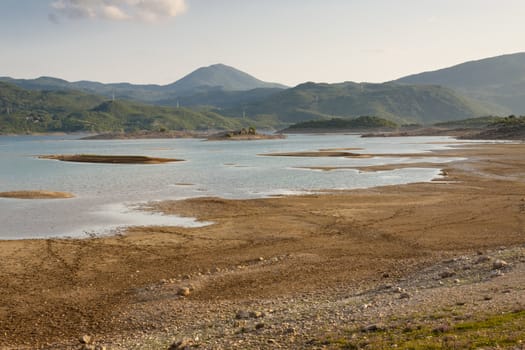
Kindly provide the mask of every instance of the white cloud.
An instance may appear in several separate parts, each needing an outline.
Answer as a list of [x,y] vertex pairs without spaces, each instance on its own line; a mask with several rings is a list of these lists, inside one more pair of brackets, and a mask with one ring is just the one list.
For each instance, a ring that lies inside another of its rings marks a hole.
[[153,22],[163,19],[175,17],[185,12],[187,8],[185,0],[55,0],[50,5],[55,11],[48,16],[55,21],[60,18],[75,19],[102,19],[115,21],[130,20],[139,20]]
[[109,20],[123,20],[130,19],[130,16],[122,11],[119,7],[112,5],[104,5],[100,10],[101,17],[102,17]]

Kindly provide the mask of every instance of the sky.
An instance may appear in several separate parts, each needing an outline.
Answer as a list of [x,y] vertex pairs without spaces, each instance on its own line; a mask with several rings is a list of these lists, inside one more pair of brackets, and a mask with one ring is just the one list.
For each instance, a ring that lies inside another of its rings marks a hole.
[[199,67],[222,63],[244,71],[262,80],[282,83],[291,86],[307,81],[332,83],[346,81],[384,82],[410,74],[447,67],[467,61],[505,54],[525,51],[525,1],[520,0],[179,0],[0,0],[0,75],[18,78],[35,78],[41,76],[53,76],[71,81],[86,80],[105,82],[127,82],[143,84],[170,84]]

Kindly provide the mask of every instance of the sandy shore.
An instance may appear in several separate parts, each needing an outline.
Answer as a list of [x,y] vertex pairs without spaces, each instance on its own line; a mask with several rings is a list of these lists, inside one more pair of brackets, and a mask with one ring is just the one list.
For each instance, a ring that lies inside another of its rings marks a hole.
[[79,336],[92,335],[93,348],[124,349],[167,349],[170,344],[183,338],[202,349],[324,349],[379,348],[450,345],[460,349],[480,345],[487,348],[520,346],[524,338],[525,306],[525,144],[498,144],[494,145],[470,145],[432,155],[464,157],[469,160],[444,164],[447,183],[423,183],[317,195],[239,201],[209,198],[162,202],[156,205],[156,210],[198,217],[216,224],[200,228],[154,227],[131,229],[125,234],[110,237],[79,240],[55,239],[0,242],[0,279],[0,349],[79,349]]

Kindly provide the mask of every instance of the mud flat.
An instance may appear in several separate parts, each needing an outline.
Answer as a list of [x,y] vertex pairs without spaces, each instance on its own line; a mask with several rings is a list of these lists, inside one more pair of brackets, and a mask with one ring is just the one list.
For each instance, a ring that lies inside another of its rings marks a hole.
[[218,198],[202,198],[154,203],[155,210],[195,217],[215,224],[198,228],[162,227],[137,227],[115,236],[79,240],[61,239],[0,241],[0,295],[10,296],[0,299],[0,347],[11,349],[79,349],[81,335],[90,348],[125,349],[166,349],[175,341],[204,349],[259,349],[448,348],[520,348],[525,336],[525,175],[525,144],[476,144],[436,153],[464,159],[442,165],[449,183],[419,183],[313,195],[249,200],[229,200]]
[[65,192],[46,191],[38,190],[26,190],[24,191],[16,191],[0,192],[0,197],[3,198],[29,199],[56,199],[73,198],[74,196],[73,194]]
[[121,164],[158,164],[170,162],[176,162],[183,161],[179,159],[161,158],[142,156],[114,155],[95,155],[82,154],[78,155],[42,155],[37,158],[44,159],[49,159],[70,162],[102,163]]
[[358,153],[336,150],[338,149],[330,149],[326,150],[311,151],[297,152],[284,152],[274,153],[258,154],[261,156],[291,157],[333,157],[356,158],[390,157],[398,158],[401,157],[421,158],[430,157],[456,157],[457,155],[452,152],[441,152],[409,153],[380,153],[374,154],[362,153]]
[[320,166],[302,167],[298,167],[301,169],[305,169],[326,171],[345,170],[357,170],[365,172],[387,171],[400,169],[411,168],[442,168],[446,166],[444,163],[420,162],[414,163],[408,163],[390,164],[367,166],[353,166],[355,167],[347,166]]

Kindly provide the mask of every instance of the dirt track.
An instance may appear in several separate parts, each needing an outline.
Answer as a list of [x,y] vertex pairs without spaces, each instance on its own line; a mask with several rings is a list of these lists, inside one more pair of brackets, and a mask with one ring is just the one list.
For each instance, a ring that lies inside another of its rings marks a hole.
[[[416,184],[318,195],[239,201],[208,198],[158,204],[157,210],[194,216],[216,224],[207,227],[190,229],[170,227],[131,228],[125,235],[81,240],[33,240],[0,242],[0,348],[78,348],[78,336],[90,334],[111,348],[147,347],[149,336],[157,339],[150,348],[194,331],[202,318],[214,324],[224,323],[235,328],[235,309],[252,307],[293,310],[300,300],[330,298],[339,299],[341,295],[366,290],[387,282],[394,283],[449,258],[506,247],[521,246],[525,240],[525,144],[468,146],[448,153],[468,157],[469,161],[446,164],[447,182]],[[201,337],[201,348],[243,348],[242,342],[234,346],[236,333],[218,332],[215,336]],[[319,337],[323,334],[297,335],[292,344],[294,348],[310,347],[307,337]],[[270,328],[258,347],[273,346],[269,341],[276,337]],[[192,291],[188,298],[176,295],[180,286],[188,286]],[[329,324],[337,333],[337,323],[325,323],[321,320],[316,328],[321,333]],[[301,317],[283,313],[288,325]],[[438,305],[442,301],[433,299],[427,302]],[[424,306],[415,304],[414,311]]]

